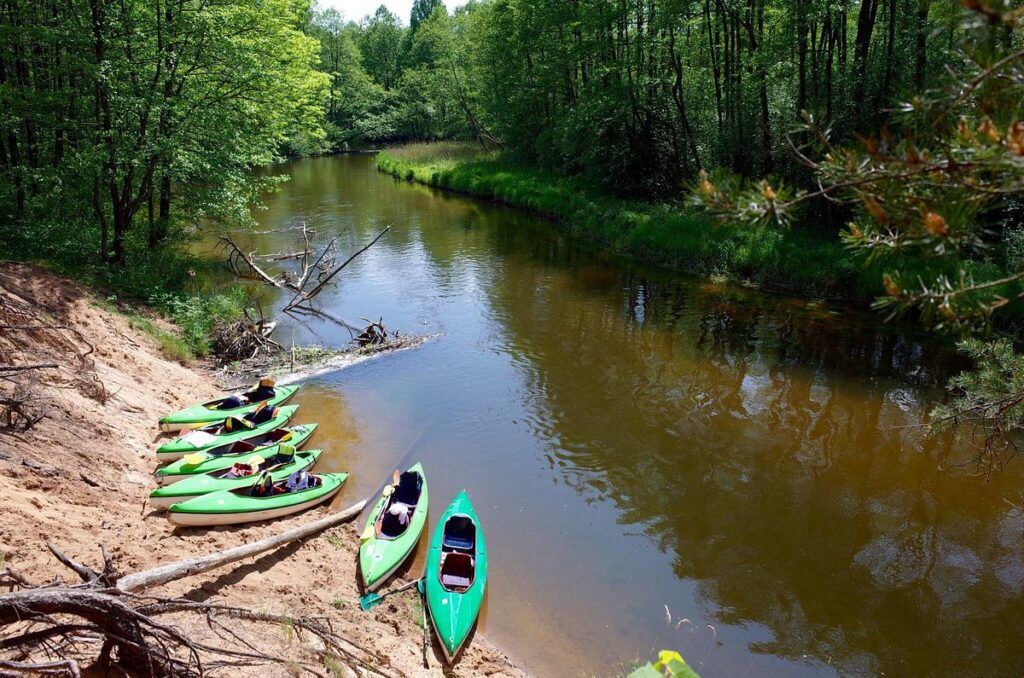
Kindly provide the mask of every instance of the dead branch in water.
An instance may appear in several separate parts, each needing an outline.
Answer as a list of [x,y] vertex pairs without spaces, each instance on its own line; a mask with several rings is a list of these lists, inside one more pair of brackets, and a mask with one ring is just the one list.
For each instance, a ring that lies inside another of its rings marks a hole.
[[213,353],[225,361],[255,360],[261,357],[269,358],[284,350],[282,346],[270,338],[276,326],[275,322],[266,320],[261,306],[257,303],[255,307],[243,309],[243,316],[236,321],[220,324],[214,328],[211,346]]
[[[20,589],[0,595],[0,624],[11,628],[0,643],[0,651],[16,653],[11,659],[0,659],[0,673],[58,673],[77,676],[79,662],[88,659],[90,646],[99,646],[97,666],[102,673],[121,671],[140,676],[202,676],[217,669],[293,664],[313,672],[327,662],[385,675],[371,666],[387,667],[387,675],[401,675],[389,666],[388,658],[362,646],[334,631],[328,619],[309,616],[290,617],[233,606],[185,599],[137,595],[131,591],[162,584],[251,557],[314,534],[357,516],[365,504],[364,500],[343,511],[272,537],[206,556],[185,560],[121,577],[104,547],[102,573],[64,554],[56,545],[48,544],[51,552],[83,581],[80,585],[64,585],[58,578],[49,584],[33,585],[26,578],[8,569],[0,571],[0,584]],[[304,633],[316,641],[305,649],[323,663],[317,665],[301,657],[285,658],[260,649],[259,641],[247,642],[238,623],[272,624],[288,628],[300,639]],[[200,615],[219,642],[206,635],[200,640],[159,618],[172,614]]]
[[306,276],[293,298],[285,307],[285,311],[301,304],[305,304],[318,295],[333,278],[357,258],[371,247],[390,230],[392,225],[388,225],[372,240],[350,256],[341,264],[320,279],[316,285],[307,291],[305,288],[310,279]]

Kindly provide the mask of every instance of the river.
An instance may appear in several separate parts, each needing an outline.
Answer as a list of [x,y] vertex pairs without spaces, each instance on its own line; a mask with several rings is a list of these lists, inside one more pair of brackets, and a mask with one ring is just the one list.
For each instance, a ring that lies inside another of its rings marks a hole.
[[[987,479],[953,465],[971,453],[949,436],[929,437],[920,425],[948,377],[963,365],[947,345],[884,325],[872,314],[685,277],[605,254],[554,225],[514,210],[397,181],[376,172],[369,155],[297,160],[278,168],[292,177],[255,216],[265,231],[304,221],[323,239],[338,234],[343,252],[352,251],[390,223],[391,231],[340,276],[340,284],[319,297],[324,308],[343,318],[382,317],[389,328],[437,336],[416,348],[311,379],[300,392],[298,422],[321,422],[312,446],[329,449],[321,468],[353,473],[340,504],[377,491],[392,468],[425,462],[434,518],[463,487],[476,504],[489,541],[491,571],[480,630],[535,675],[611,675],[663,648],[678,649],[703,676],[848,675],[1019,675],[1024,673],[1024,479],[1019,462]],[[284,320],[275,337],[284,343],[345,343],[349,334],[329,322]],[[263,252],[291,249],[291,234],[249,236]],[[412,570],[422,569],[422,543]]]

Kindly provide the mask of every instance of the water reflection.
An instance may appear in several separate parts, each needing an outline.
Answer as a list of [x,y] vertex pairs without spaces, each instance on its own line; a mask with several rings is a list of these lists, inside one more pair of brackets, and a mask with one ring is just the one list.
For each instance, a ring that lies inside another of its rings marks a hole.
[[[376,174],[366,158],[325,158],[291,164],[292,180],[259,217],[265,229],[304,217],[324,233],[343,233],[352,249],[392,221],[392,232],[352,267],[321,303],[344,318],[374,314],[407,331],[441,331],[443,337],[419,350],[318,379],[317,387],[345,396],[345,416],[357,422],[365,449],[345,458],[357,486],[370,488],[407,453],[424,460],[437,503],[462,487],[471,487],[495,553],[486,632],[540,674],[604,673],[659,646],[679,648],[709,676],[819,674],[1020,674],[1024,600],[1024,512],[1013,506],[1022,486],[1019,464],[989,481],[939,470],[964,454],[950,437],[928,437],[919,424],[945,379],[963,365],[946,347],[884,327],[871,315],[697,281],[618,261],[523,214],[397,182]],[[301,342],[317,336],[335,344],[348,336],[328,323],[308,322],[281,329]],[[254,238],[263,250],[283,249],[281,235]],[[665,627],[665,604],[675,620]],[[328,397],[321,417],[332,416]]]

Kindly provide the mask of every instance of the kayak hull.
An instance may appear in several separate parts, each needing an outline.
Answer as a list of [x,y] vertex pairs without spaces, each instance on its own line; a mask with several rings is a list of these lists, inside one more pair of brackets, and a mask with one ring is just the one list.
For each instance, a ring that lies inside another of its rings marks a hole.
[[347,473],[317,474],[323,482],[322,486],[294,493],[269,497],[254,497],[242,496],[227,490],[215,492],[173,505],[168,510],[168,516],[171,522],[177,525],[194,527],[226,525],[271,520],[303,511],[328,501],[337,494],[348,477]]
[[211,409],[208,405],[223,399],[196,404],[163,417],[159,422],[161,431],[166,432],[174,432],[193,427],[217,422],[232,416],[243,416],[252,411],[265,401],[271,407],[283,405],[290,400],[298,389],[300,385],[290,385],[275,387],[275,396],[266,400],[228,409]]
[[[487,548],[480,522],[464,490],[454,499],[440,519],[431,540],[425,571],[425,584],[427,604],[433,628],[441,643],[446,660],[450,663],[456,658],[476,624],[483,601],[487,577]],[[472,583],[464,590],[456,592],[445,588],[440,581],[441,556],[444,551],[442,547],[445,526],[450,518],[469,518],[475,526],[475,538],[473,549],[474,569]]]
[[[219,478],[210,473],[190,477],[178,482],[158,488],[151,493],[149,499],[150,505],[157,509],[165,509],[176,503],[180,503],[215,491],[240,489],[251,486],[259,475],[236,478]],[[274,481],[287,479],[292,473],[312,468],[322,453],[322,449],[297,452],[293,461],[270,473]]]
[[154,478],[159,485],[168,485],[198,475],[212,472],[228,468],[238,461],[243,461],[256,454],[263,456],[269,456],[277,453],[277,449],[281,443],[286,443],[299,448],[307,442],[319,424],[313,423],[286,427],[292,433],[291,437],[273,444],[261,445],[250,451],[235,454],[211,455],[198,464],[188,464],[184,458],[173,461],[154,472]]
[[[361,541],[359,551],[359,567],[364,587],[367,592],[372,592],[381,587],[408,558],[418,543],[426,524],[429,504],[428,488],[422,464],[417,463],[407,471],[418,473],[423,480],[421,492],[407,529],[398,538],[390,539],[375,536]],[[363,534],[371,532],[378,518],[387,505],[388,497],[382,493],[368,515]]]
[[237,442],[254,438],[286,425],[294,415],[298,406],[286,406],[280,408],[274,418],[252,429],[245,430],[212,436],[213,440],[198,444],[189,442],[188,435],[166,442],[157,449],[156,454],[159,461],[163,462],[174,461],[186,455],[198,452],[205,452],[215,455],[218,449],[227,448]]

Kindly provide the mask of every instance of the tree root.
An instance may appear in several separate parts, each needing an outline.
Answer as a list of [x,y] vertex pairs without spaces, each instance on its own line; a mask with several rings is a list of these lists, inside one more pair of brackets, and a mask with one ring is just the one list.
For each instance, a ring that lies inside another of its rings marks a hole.
[[[215,670],[277,665],[318,674],[325,667],[340,666],[377,675],[402,675],[389,666],[389,658],[363,646],[335,631],[328,618],[311,616],[291,617],[229,605],[132,593],[133,589],[165,583],[259,553],[310,535],[357,515],[364,501],[348,509],[259,542],[125,576],[119,575],[107,549],[101,546],[104,564],[100,572],[70,557],[52,543],[46,544],[53,555],[82,581],[70,586],[57,579],[47,584],[34,584],[10,569],[0,570],[0,584],[16,589],[0,596],[0,625],[8,627],[0,644],[0,651],[9,657],[0,659],[0,676],[33,675],[80,675],[79,663],[94,660],[101,672],[110,673],[115,669],[136,676],[156,677],[171,676],[201,677]],[[246,640],[246,624],[275,625],[301,641],[307,636],[316,646],[305,644],[299,656],[283,657],[261,649],[261,642]],[[162,618],[172,615],[200,615],[212,633],[198,640]]]

